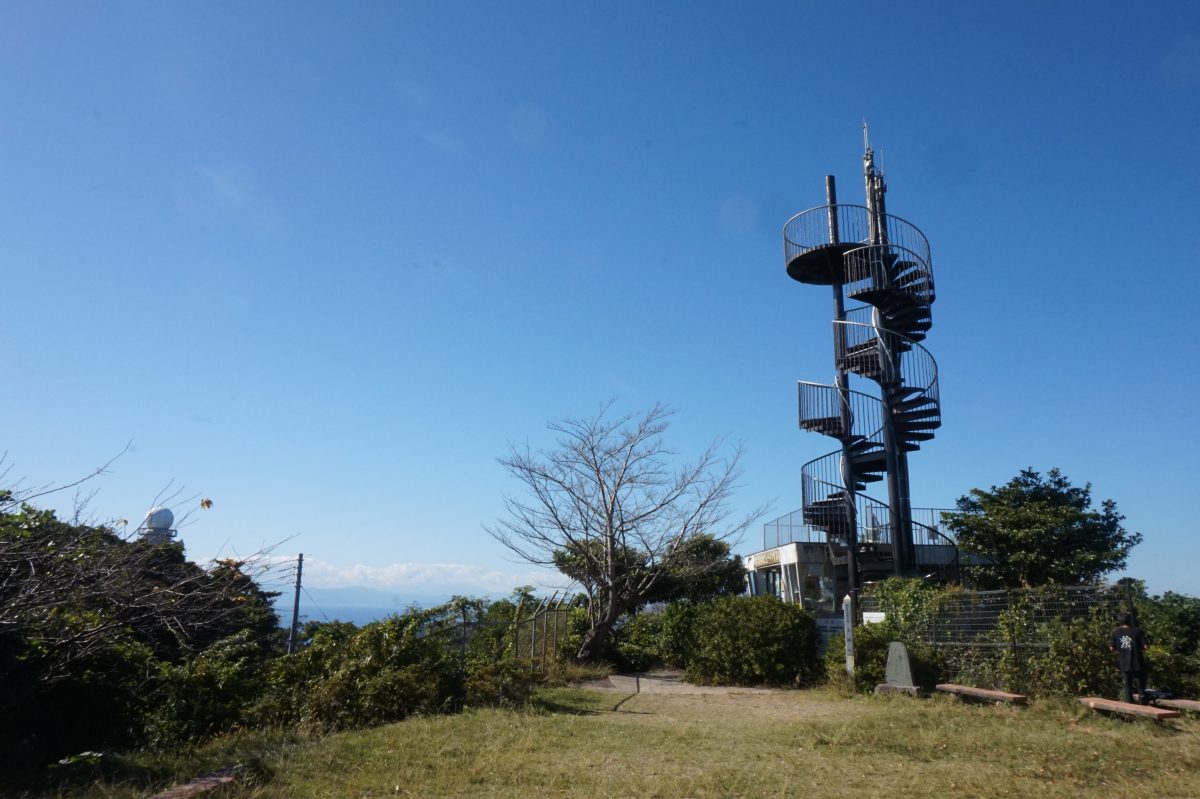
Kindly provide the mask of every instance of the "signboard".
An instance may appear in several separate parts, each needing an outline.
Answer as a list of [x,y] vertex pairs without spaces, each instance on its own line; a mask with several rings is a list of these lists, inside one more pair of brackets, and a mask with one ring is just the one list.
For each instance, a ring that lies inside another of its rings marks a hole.
[[886,614],[883,612],[863,612],[862,615],[863,625],[870,624],[885,622]]
[[816,619],[816,623],[818,631],[823,639],[828,639],[828,637],[834,634],[841,634],[844,630],[844,622],[842,616],[823,616]]
[[751,564],[751,568],[756,569],[779,564],[781,559],[780,554],[780,550],[777,549],[765,552],[753,556]]

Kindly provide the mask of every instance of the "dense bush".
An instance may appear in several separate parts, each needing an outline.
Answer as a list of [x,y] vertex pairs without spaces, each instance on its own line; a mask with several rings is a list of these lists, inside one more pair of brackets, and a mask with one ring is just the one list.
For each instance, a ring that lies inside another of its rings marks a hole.
[[1138,586],[1136,603],[1139,614],[1139,622],[1145,631],[1150,643],[1149,659],[1150,667],[1149,682],[1153,686],[1171,691],[1181,696],[1200,698],[1200,598],[1167,592],[1159,596],[1147,597],[1142,587]]
[[[1115,696],[1119,689],[1119,674],[1107,646],[1114,621],[1114,606],[1102,603],[1091,608],[1085,617],[1047,621],[1036,611],[1047,603],[1066,604],[1071,598],[1058,586],[1012,592],[1007,608],[997,616],[994,626],[975,646],[937,646],[930,643],[931,622],[941,609],[959,600],[962,588],[933,588],[915,580],[889,579],[874,586],[871,593],[886,617],[882,623],[855,627],[856,672],[851,683],[854,690],[869,691],[884,679],[889,641],[905,642],[913,663],[916,682],[926,688],[938,681],[955,682],[1040,696],[1093,694]],[[831,680],[845,682],[843,642],[839,635],[826,654],[826,668]],[[1146,608],[1148,617],[1154,614],[1158,598],[1142,597],[1139,603]],[[1185,658],[1180,679],[1182,683],[1190,672]],[[1186,624],[1168,624],[1171,630],[1186,629]],[[1160,675],[1151,679],[1152,684],[1162,683]]]
[[360,627],[347,623],[314,624],[305,629],[305,645],[294,655],[273,661],[268,695],[255,708],[258,720],[323,729],[341,729],[390,723],[412,716],[455,711],[467,706],[514,706],[527,700],[536,682],[529,661],[513,658],[515,613],[519,605],[506,600],[494,603],[459,598],[445,605],[428,609],[412,608],[403,613]]
[[[86,750],[132,746],[151,741],[186,741],[236,724],[243,698],[261,690],[263,674],[241,662],[247,658],[258,665],[280,652],[281,632],[268,595],[243,571],[241,562],[225,561],[208,570],[186,560],[180,544],[155,545],[121,536],[107,527],[62,521],[52,512],[17,503],[10,491],[0,491],[0,767],[33,767]],[[245,679],[255,684],[246,691],[234,684]]]
[[411,717],[461,708],[465,694],[466,660],[460,645],[462,601],[427,610],[415,609],[359,628],[345,622],[317,626],[306,646],[295,655],[275,661],[271,680],[273,699],[264,710],[282,723],[297,723],[323,729],[339,729],[392,722]]
[[267,687],[271,657],[255,643],[251,630],[244,630],[215,643],[195,657],[181,664],[161,666],[160,679],[154,702],[147,710],[147,740],[158,746],[200,741],[246,722],[248,710],[259,704]]
[[511,659],[493,663],[483,662],[469,662],[464,681],[464,696],[466,707],[509,707],[523,705],[528,701],[536,684],[529,662]]
[[886,668],[891,641],[901,641],[907,648],[915,685],[930,691],[943,674],[943,653],[932,647],[916,641],[905,641],[893,626],[885,622],[854,626],[855,670],[852,677],[845,674],[845,640],[842,634],[832,635],[824,655],[824,670],[831,684],[857,692],[872,692],[877,685],[886,682]]
[[693,625],[698,612],[698,605],[685,601],[669,603],[661,613],[659,643],[660,648],[659,653],[665,663],[681,668],[685,666],[694,646],[694,635]]
[[415,609],[363,627],[343,623],[307,625],[298,654],[284,656],[282,631],[268,594],[234,561],[222,561],[207,569],[185,560],[180,544],[153,545],[120,537],[108,528],[66,523],[50,512],[14,505],[11,494],[0,491],[0,771],[25,773],[35,782],[48,764],[65,756],[73,763],[92,762],[79,753],[152,746],[160,751],[189,746],[230,730],[261,725],[297,725],[320,729],[366,726],[475,705],[514,705],[526,700],[533,687],[529,664],[510,660],[517,645],[513,624],[522,607],[535,605],[531,595],[493,603],[463,599],[429,610]]
[[662,633],[663,615],[662,611],[646,611],[628,618],[613,632],[612,641],[618,667],[633,671],[647,671],[664,665]]
[[701,684],[799,686],[815,683],[822,672],[817,655],[817,632],[813,614],[797,605],[783,603],[772,597],[740,597],[723,597],[693,606],[686,627],[690,635],[690,643],[675,641],[672,646],[683,651],[681,664],[688,680]]

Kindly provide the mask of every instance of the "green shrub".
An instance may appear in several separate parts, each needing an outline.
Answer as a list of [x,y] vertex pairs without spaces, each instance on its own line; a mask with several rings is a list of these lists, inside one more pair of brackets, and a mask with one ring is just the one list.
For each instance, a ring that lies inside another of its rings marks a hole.
[[558,654],[559,658],[573,661],[582,645],[584,637],[591,626],[586,607],[576,606],[570,608],[567,618],[567,633],[560,638],[558,645]]
[[1062,621],[1041,625],[1041,634],[1049,640],[1047,648],[1033,651],[1030,656],[1026,692],[1038,696],[1084,696],[1088,695],[1115,696],[1120,690],[1120,676],[1114,656],[1108,651],[1108,641],[1114,625],[1105,613],[1096,613],[1090,618]]
[[255,642],[252,631],[247,629],[214,644],[186,663],[166,668],[149,715],[148,730],[150,740],[157,745],[196,742],[233,728],[246,720],[249,709],[256,705],[267,688],[269,663],[261,647]]
[[660,629],[660,646],[659,653],[666,664],[684,669],[694,644],[693,626],[697,613],[697,605],[689,601],[678,601],[668,604],[661,614]]
[[643,612],[629,618],[614,631],[613,645],[619,667],[634,671],[644,671],[663,666],[665,662],[662,652],[662,643],[663,614],[659,612]]
[[1148,656],[1150,685],[1171,691],[1181,696],[1193,697],[1200,696],[1200,598],[1167,592],[1160,596],[1149,597],[1143,596],[1138,599],[1139,623],[1145,631],[1150,644]]
[[343,623],[320,626],[308,646],[292,657],[276,660],[272,683],[275,700],[270,707],[281,720],[330,729],[353,728],[397,721],[407,717],[456,709],[463,700],[463,661],[454,636],[459,608],[449,605],[427,610],[412,609],[400,615],[359,628]]
[[532,675],[529,662],[511,659],[493,663],[474,663],[469,665],[464,684],[465,704],[470,707],[510,707],[524,705],[531,695],[535,686],[535,681]]
[[692,636],[690,649],[684,659],[687,680],[701,684],[800,686],[815,683],[822,672],[817,656],[817,632],[813,614],[797,605],[785,604],[772,597],[719,597],[710,602],[695,605],[690,627]]

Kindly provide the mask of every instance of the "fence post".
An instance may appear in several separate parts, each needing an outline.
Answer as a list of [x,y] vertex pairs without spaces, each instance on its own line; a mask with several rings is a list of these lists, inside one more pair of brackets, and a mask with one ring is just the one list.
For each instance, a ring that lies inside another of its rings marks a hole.
[[520,644],[519,639],[521,614],[524,603],[524,597],[520,597],[513,621],[513,646],[512,648],[514,660],[519,660],[520,656]]
[[460,632],[460,670],[462,674],[466,674],[467,646],[467,625],[468,621],[467,606],[465,602],[462,607],[462,626]]
[[843,615],[845,650],[845,668],[847,674],[853,675],[855,671],[855,647],[853,627],[854,623],[854,613],[852,597],[849,593],[843,598]]

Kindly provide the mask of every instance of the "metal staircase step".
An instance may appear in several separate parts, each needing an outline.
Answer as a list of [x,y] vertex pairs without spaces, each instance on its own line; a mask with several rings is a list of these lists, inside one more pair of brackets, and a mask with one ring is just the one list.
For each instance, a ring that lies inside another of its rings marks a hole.
[[801,418],[799,424],[802,429],[813,432],[816,432],[836,438],[840,438],[844,435],[843,420],[841,416],[827,417]]
[[880,471],[886,468],[886,451],[881,445],[879,448],[865,451],[864,452],[852,454],[851,459],[851,463],[853,467],[870,471]]
[[936,407],[939,403],[926,395],[922,394],[912,399],[902,400],[898,402],[893,402],[892,406],[897,412],[902,413],[913,412],[926,407]]
[[934,404],[924,409],[898,413],[894,414],[893,418],[902,423],[913,423],[940,418],[940,408]]

